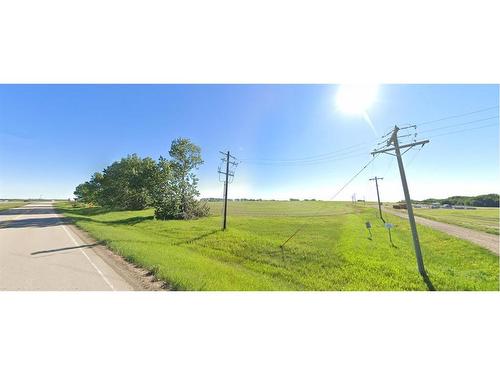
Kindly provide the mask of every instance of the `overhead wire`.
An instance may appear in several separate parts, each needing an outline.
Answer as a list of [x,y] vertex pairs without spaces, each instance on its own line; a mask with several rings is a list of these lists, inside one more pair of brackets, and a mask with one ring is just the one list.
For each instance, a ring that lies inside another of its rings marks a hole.
[[[241,161],[266,165],[273,165],[280,164],[281,166],[292,165],[309,165],[340,160],[363,155],[365,153],[352,155],[354,153],[360,151],[359,147],[368,143],[364,142],[343,149],[307,157],[291,159],[241,159]],[[416,125],[420,126],[461,117],[467,116],[478,113],[489,111],[499,107],[494,106],[470,112],[444,117],[437,119],[418,123]],[[329,200],[333,200],[363,172],[369,165],[373,163],[380,154],[377,154],[367,163],[338,190]],[[424,133],[436,131],[453,127],[466,125],[479,122],[498,118],[498,115],[486,118],[478,119],[458,124],[449,125],[433,129],[425,130],[419,133]],[[495,124],[488,125],[433,135],[435,137],[475,130],[499,125]],[[296,229],[280,246],[281,248],[297,235],[309,222],[305,222]],[[424,146],[422,145],[409,162],[407,166],[411,165]],[[391,131],[382,137],[384,138],[391,134]],[[410,128],[416,126],[412,125],[404,129]],[[392,167],[392,160],[388,168]],[[406,136],[410,136],[414,134],[407,134]]]
[[314,155],[306,157],[299,158],[285,159],[277,159],[255,158],[243,158],[239,160],[248,163],[257,163],[262,162],[273,163],[304,162],[320,160],[326,159],[326,158],[338,156],[340,154],[348,153],[354,151],[353,149],[358,149],[366,147],[369,142],[362,142],[348,147],[326,153]]
[[477,127],[464,129],[439,134],[433,135],[432,134],[432,138],[434,138],[447,135],[460,133],[470,131],[486,128],[493,127],[497,127],[500,125],[496,124],[488,124],[490,125],[485,125]]
[[406,162],[405,168],[408,169],[412,164],[421,151],[425,145],[426,144],[422,144],[414,154],[408,162]]
[[445,117],[433,120],[422,122],[416,124],[414,125],[420,126],[429,124],[446,120],[451,119],[462,117],[474,114],[488,111],[499,108],[498,104],[497,106],[488,107],[483,109],[478,110],[450,116]]
[[[339,160],[342,160],[363,155],[366,153],[352,154],[358,152],[368,144],[368,142],[362,142],[336,151],[299,158],[285,159],[240,159],[241,162],[264,165],[296,166],[301,165],[311,165]],[[458,114],[418,123],[404,128],[403,129],[426,125],[447,120],[458,118],[484,112],[490,111],[500,106],[493,106],[474,111]],[[365,170],[368,165],[372,164],[379,154],[377,154],[367,163],[352,177],[329,199],[330,201],[334,199]],[[466,125],[496,118],[499,116],[494,116],[486,118],[478,119],[462,123],[422,131],[418,133],[427,133],[453,127]],[[433,135],[432,138],[436,137],[480,129],[499,125],[492,124],[483,126],[465,129]],[[280,247],[281,248],[301,231],[308,223],[306,222],[297,228],[291,236],[287,238]],[[424,146],[422,145],[412,158],[408,165],[411,165]],[[393,132],[391,131],[380,138],[385,138]],[[391,161],[388,170],[392,167],[393,162]],[[410,136],[414,134],[407,134],[403,136]]]
[[[371,164],[374,162],[379,155],[378,154],[374,156],[353,176],[330,198],[327,200],[330,201],[334,199],[357,177]],[[297,228],[298,229],[280,245],[281,248],[300,232],[309,222],[305,222]]]
[[354,176],[349,179],[347,183],[342,186],[329,200],[333,200],[357,177],[372,163],[373,163],[376,158],[377,158],[378,154],[374,156],[373,157],[373,158],[360,169]]
[[319,164],[352,158],[364,155],[370,151],[373,147],[370,142],[365,141],[365,142],[358,143],[332,152],[302,158],[288,159],[240,159],[240,162],[265,166],[291,166],[314,165]]
[[444,129],[460,126],[472,124],[489,120],[497,118],[499,118],[498,114],[497,116],[488,117],[466,122],[455,124],[445,126],[436,128],[428,129],[421,131],[419,131],[419,134],[426,133],[428,133]]
[[[297,158],[292,158],[288,159],[284,158],[280,159],[262,158],[242,158],[240,161],[251,164],[268,165],[312,165],[318,163],[328,162],[336,160],[342,160],[343,156],[347,156],[360,151],[367,146],[370,142],[362,142],[341,149],[325,153]],[[493,110],[494,109],[499,108],[499,106],[493,106],[465,113],[463,113],[449,116],[427,121],[408,126],[410,127],[420,126],[438,122]],[[490,119],[499,118],[497,116],[490,117],[438,128],[421,131],[421,133],[431,132],[450,127],[459,126],[484,121]],[[388,136],[393,132],[391,131],[380,138],[383,138]],[[399,137],[414,135],[412,134],[406,134]],[[384,140],[377,145],[384,143]],[[362,154],[351,156],[354,157]]]
[[262,163],[256,164],[264,167],[266,166],[287,167],[293,167],[308,166],[317,165],[321,164],[334,162],[358,157],[364,155],[365,155],[369,152],[365,151],[365,152],[346,155],[339,157],[311,162],[295,163],[273,164],[268,164]]
[[[401,130],[413,127],[420,126],[425,126],[425,125],[456,118],[458,118],[475,114],[490,111],[499,108],[498,104],[497,106],[493,106],[469,112],[462,113],[448,116],[432,120],[421,122],[414,124],[409,124],[405,127],[401,127],[399,124]],[[393,130],[388,130],[389,126],[386,130],[386,134],[385,134],[379,138],[383,138],[382,139],[387,137],[392,134]],[[499,116],[493,116],[493,118],[497,118]],[[474,121],[484,121],[482,119]],[[385,143],[383,141],[378,144]],[[473,123],[472,121],[469,123]]]

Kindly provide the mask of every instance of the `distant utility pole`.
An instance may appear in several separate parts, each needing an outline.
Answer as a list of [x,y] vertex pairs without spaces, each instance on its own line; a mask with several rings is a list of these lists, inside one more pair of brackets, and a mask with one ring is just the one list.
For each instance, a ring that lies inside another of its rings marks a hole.
[[225,175],[224,186],[224,201],[223,220],[223,224],[222,228],[224,231],[227,227],[227,213],[228,191],[228,186],[230,182],[230,177],[234,179],[234,170],[230,170],[230,165],[237,166],[236,158],[234,156],[230,155],[230,151],[224,152],[219,152],[223,155],[222,162],[226,164],[225,167],[225,171],[222,171],[220,166],[218,171],[219,175]]
[[[375,150],[371,153],[373,155],[381,153],[385,153],[391,155],[396,156],[398,163],[402,184],[406,202],[409,222],[410,224],[419,272],[424,278],[428,278],[425,269],[418,236],[410,195],[405,173],[400,149],[407,149],[405,152],[411,148],[418,145],[424,145],[430,141],[426,140],[403,145],[399,145],[398,132],[400,130],[411,128],[416,128],[416,126],[410,126],[399,129],[396,125],[390,134],[389,132],[390,137],[387,141],[387,145],[381,149]],[[396,154],[392,154],[388,151],[394,151]],[[394,147],[388,147],[392,145]]]
[[382,179],[384,178],[375,176],[375,177],[368,180],[373,181],[375,181],[377,194],[378,204],[380,217],[383,222],[385,223],[385,221],[382,215],[380,198],[378,184],[378,180],[384,180]]

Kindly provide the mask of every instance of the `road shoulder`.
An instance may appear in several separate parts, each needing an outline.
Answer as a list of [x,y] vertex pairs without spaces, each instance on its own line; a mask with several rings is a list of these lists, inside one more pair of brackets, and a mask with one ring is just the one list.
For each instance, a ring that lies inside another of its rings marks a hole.
[[[164,282],[158,280],[147,270],[131,263],[127,261],[121,256],[111,250],[103,244],[96,240],[89,234],[75,225],[69,223],[65,225],[84,243],[89,245],[94,244],[96,245],[90,246],[87,248],[98,256],[102,260],[127,282],[131,285],[134,291],[164,291],[169,289]],[[63,215],[58,213],[62,218],[69,219]]]

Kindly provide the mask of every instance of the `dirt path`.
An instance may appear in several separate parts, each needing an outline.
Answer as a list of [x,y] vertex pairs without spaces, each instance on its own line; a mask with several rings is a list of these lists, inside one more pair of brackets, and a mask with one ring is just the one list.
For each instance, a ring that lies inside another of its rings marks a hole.
[[[427,226],[445,233],[462,239],[471,242],[487,249],[498,255],[499,253],[499,237],[498,235],[486,233],[450,224],[440,222],[416,216],[415,219],[418,224]],[[391,209],[383,208],[384,211],[395,215],[402,218],[407,218],[407,214],[406,210],[401,210],[399,211]]]

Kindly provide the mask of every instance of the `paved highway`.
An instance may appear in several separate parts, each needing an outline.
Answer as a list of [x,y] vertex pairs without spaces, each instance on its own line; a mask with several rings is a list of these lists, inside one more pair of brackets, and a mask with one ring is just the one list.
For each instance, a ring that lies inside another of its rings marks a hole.
[[134,290],[133,286],[97,254],[93,244],[84,241],[62,216],[56,213],[51,203],[37,203],[6,211],[0,212],[0,290],[54,291],[58,290],[77,291],[107,291]]

